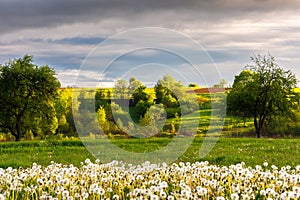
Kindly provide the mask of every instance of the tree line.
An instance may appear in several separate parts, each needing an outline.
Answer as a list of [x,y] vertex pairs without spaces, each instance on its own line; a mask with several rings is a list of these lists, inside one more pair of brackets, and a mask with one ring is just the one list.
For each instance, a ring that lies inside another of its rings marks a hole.
[[[77,136],[77,129],[94,126],[95,128],[100,125],[103,132],[108,135],[123,134],[127,132],[139,132],[138,126],[148,127],[146,134],[168,131],[173,134],[178,130],[179,116],[199,110],[203,103],[200,97],[186,92],[186,88],[180,81],[176,81],[168,74],[158,80],[154,88],[148,88],[140,81],[133,77],[127,81],[123,79],[117,81],[114,88],[77,90],[78,94],[74,94],[76,90],[60,88],[60,84],[55,75],[55,70],[48,66],[38,66],[34,64],[32,56],[26,55],[22,58],[11,60],[0,66],[0,139],[13,137],[17,142],[23,138],[30,139],[35,137],[44,138],[54,136]],[[258,55],[251,58],[254,64],[247,65],[243,71],[235,77],[233,85],[227,95],[227,114],[253,120],[256,136],[260,137],[266,132],[271,132],[284,127],[280,132],[291,131],[296,131],[291,123],[300,120],[299,109],[299,94],[296,90],[297,86],[296,76],[289,70],[285,70],[279,66],[271,55],[263,56]],[[155,123],[164,118],[170,118],[174,119],[172,123],[164,125],[161,131],[156,129]],[[225,87],[226,81],[222,79],[220,83],[213,87]],[[75,127],[74,118],[84,117]],[[90,111],[97,112],[94,120]],[[190,87],[198,85],[190,83]]]
[[[83,95],[84,91],[79,94],[78,103],[78,111],[73,113],[78,120],[77,128],[86,135],[90,133],[83,127],[89,127],[89,130],[93,130],[93,133],[99,133],[98,125],[100,124],[102,130],[105,134],[120,135],[127,135],[127,133],[132,133],[129,135],[145,134],[143,135],[160,133],[166,131],[174,134],[178,128],[175,122],[171,124],[166,124],[161,131],[156,125],[159,121],[168,118],[178,119],[181,115],[191,113],[199,109],[199,103],[195,95],[189,94],[186,93],[186,87],[179,81],[175,81],[173,77],[166,75],[157,82],[154,88],[148,88],[141,82],[134,77],[130,78],[128,82],[123,79],[117,81],[113,89],[98,89],[95,91],[86,92],[85,96]],[[96,112],[97,119],[93,119],[93,112]],[[94,98],[89,98],[95,96],[95,106],[93,103]],[[142,128],[147,128],[146,131]]]
[[[198,109],[198,103],[192,95],[185,94],[185,86],[179,81],[175,81],[172,76],[167,75],[158,81],[155,87],[152,95],[147,92],[147,87],[134,77],[127,81],[122,79],[117,81],[113,89],[93,89],[79,90],[75,101],[73,101],[76,90],[60,88],[60,83],[55,77],[55,70],[46,65],[44,66],[38,66],[33,63],[33,56],[26,55],[18,59],[11,60],[0,67],[0,133],[6,135],[6,138],[14,137],[16,141],[20,141],[24,136],[27,140],[34,137],[45,138],[53,135],[78,136],[76,131],[80,126],[85,127],[87,124],[80,124],[76,127],[74,121],[74,117],[82,117],[76,115],[78,110],[85,112],[84,117],[86,122],[90,126],[97,126],[100,124],[103,130],[107,134],[124,134],[124,130],[129,129],[133,126],[132,122],[144,126],[159,119],[166,109],[166,117],[177,117],[184,113],[189,113]],[[97,121],[91,118],[90,108],[87,107],[92,107],[93,111],[97,113]],[[122,102],[129,102],[128,108],[122,107]],[[149,109],[153,104],[161,105],[153,109]],[[114,110],[118,117],[115,119],[111,111]]]

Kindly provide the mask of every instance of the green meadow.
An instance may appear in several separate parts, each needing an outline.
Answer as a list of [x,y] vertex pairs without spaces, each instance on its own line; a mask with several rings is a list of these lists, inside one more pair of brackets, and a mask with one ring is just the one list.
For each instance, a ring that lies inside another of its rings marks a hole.
[[[261,165],[266,161],[271,165],[275,165],[279,167],[287,165],[295,166],[300,164],[300,143],[299,139],[268,139],[264,138],[260,139],[252,138],[219,138],[217,142],[210,152],[204,157],[199,157],[199,153],[204,137],[196,137],[186,152],[177,159],[176,162],[193,162],[206,160],[213,164],[221,166],[235,164],[240,162],[244,162],[250,166]],[[12,142],[0,143],[0,167],[4,168],[11,167],[17,168],[21,167],[25,168],[31,166],[33,162],[46,166],[52,161],[67,164],[72,164],[79,166],[81,162],[88,158],[94,161],[95,157],[91,155],[80,140],[76,139],[75,140],[27,141],[16,143]],[[170,142],[170,138],[153,138],[143,139],[113,139],[109,141],[120,148],[137,153],[139,152],[152,151],[162,148]]]

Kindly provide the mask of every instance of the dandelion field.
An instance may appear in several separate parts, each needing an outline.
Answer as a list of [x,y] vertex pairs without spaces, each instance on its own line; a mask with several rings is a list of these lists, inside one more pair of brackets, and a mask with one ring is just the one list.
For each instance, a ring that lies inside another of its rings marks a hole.
[[[174,163],[163,163],[159,164],[146,162],[137,166],[123,163],[119,161],[113,161],[109,163],[102,163],[91,155],[79,140],[45,141],[38,141],[14,143],[0,143],[0,199],[225,199],[294,199],[300,197],[300,152],[298,139],[266,139],[244,138],[220,138],[210,153],[202,159],[198,157],[199,148],[203,142],[203,138],[196,138],[190,148]],[[138,139],[117,139],[113,141],[116,145],[128,150],[133,149],[144,151],[146,145],[150,151],[158,148],[158,144],[163,145],[168,143],[169,138],[152,138],[145,141]]]
[[102,165],[98,159],[94,163],[87,159],[80,167],[58,164],[53,162],[45,168],[33,162],[32,167],[23,169],[22,168],[16,169],[10,168],[4,169],[0,169],[0,199],[66,199],[70,200],[77,199],[175,199],[216,199],[220,200],[225,199],[296,199],[300,197],[300,165],[293,168],[287,166],[279,168],[273,164],[270,168],[265,161],[262,166],[257,164],[254,168],[246,166],[243,162],[235,165],[223,166],[210,165],[207,161],[203,162],[187,163],[179,162],[179,164],[174,163],[170,165],[163,163],[159,165],[146,162],[137,166],[132,166],[114,161]]

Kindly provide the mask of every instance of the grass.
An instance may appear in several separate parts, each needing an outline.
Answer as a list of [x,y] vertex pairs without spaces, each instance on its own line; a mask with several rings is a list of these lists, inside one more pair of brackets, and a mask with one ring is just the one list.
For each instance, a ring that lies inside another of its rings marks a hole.
[[76,163],[77,165],[82,161],[88,158],[94,159],[92,155],[86,150],[82,144],[82,142],[78,140],[79,141],[29,141],[16,143],[12,142],[2,143],[0,145],[0,167],[4,168],[9,167],[15,167],[13,168],[22,167],[26,167],[31,166],[33,162],[35,162],[44,166],[48,165],[52,160],[56,162],[67,164]]
[[[242,118],[227,115],[224,119],[223,129],[222,132],[222,136],[229,137],[240,137],[251,132],[254,132],[254,127],[253,122],[251,119],[247,119],[243,120]],[[185,127],[186,130],[192,130],[195,126],[195,124],[198,124],[198,128],[197,133],[201,135],[205,134],[209,128],[209,126],[212,119],[211,112],[213,111],[209,108],[205,109],[201,109],[190,114],[185,115],[182,120],[181,125]],[[174,119],[172,117],[171,119],[167,119],[167,123],[171,123]],[[214,119],[217,120],[216,116],[214,116],[215,118]],[[215,127],[210,127],[212,129]],[[221,125],[223,124],[218,124]]]
[[[279,167],[287,165],[293,166],[300,165],[300,148],[299,139],[267,139],[245,138],[220,138],[209,154],[202,158],[199,157],[200,148],[203,142],[203,138],[197,136],[192,144],[184,154],[175,161],[192,162],[207,160],[212,164],[229,166],[228,165],[244,162],[248,165],[252,166],[259,165],[266,161]],[[36,141],[15,143],[11,142],[4,143],[0,143],[0,167],[4,168],[11,167],[17,168],[20,167],[27,167],[31,166],[33,162],[46,166],[52,161],[67,164],[72,164],[79,166],[81,162],[88,158],[92,160],[96,160],[86,149],[80,140],[68,141],[63,140],[59,141]],[[149,151],[153,151],[163,147],[170,142],[171,138],[150,138],[148,139],[115,139],[108,142],[112,142],[117,146],[133,153]],[[175,153],[173,151],[169,153]]]
[[[251,166],[260,165],[265,161],[271,164],[278,166],[283,166],[288,165],[293,166],[300,165],[300,148],[299,139],[268,139],[246,138],[220,138],[217,143],[209,154],[205,157],[199,160],[206,160],[212,163],[222,165],[226,165],[235,164],[241,162],[245,162],[246,164]],[[186,161],[195,161],[198,159],[193,152],[197,152],[197,147],[203,143],[201,139],[196,139],[194,143],[191,147],[181,159],[181,160]]]

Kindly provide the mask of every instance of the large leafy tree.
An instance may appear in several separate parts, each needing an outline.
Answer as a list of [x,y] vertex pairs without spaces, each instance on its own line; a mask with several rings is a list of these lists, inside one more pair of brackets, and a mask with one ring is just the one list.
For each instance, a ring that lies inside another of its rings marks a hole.
[[143,83],[134,77],[133,77],[129,79],[128,89],[129,95],[133,95],[134,92],[136,92],[136,90],[142,86],[144,86]]
[[71,89],[60,89],[58,92],[58,98],[56,98],[55,105],[56,117],[58,122],[58,126],[56,132],[59,133],[63,133],[64,135],[71,136],[76,135],[76,128],[74,122],[72,108],[72,104],[73,102],[73,110],[78,109],[79,105],[75,105],[75,101],[72,102],[72,101],[73,94]]
[[113,91],[113,95],[114,99],[119,99],[123,100],[128,98],[128,94],[127,81],[123,79],[119,79],[116,83]]
[[294,109],[298,106],[299,95],[293,91],[297,84],[297,80],[294,74],[289,70],[285,70],[279,66],[271,55],[265,56],[259,55],[251,58],[254,63],[253,65],[247,65],[245,70],[235,77],[234,83],[227,99],[227,106],[229,113],[246,118],[253,118],[257,137],[261,137],[265,125],[276,116],[284,116],[288,117],[292,115]]
[[179,105],[178,98],[179,98],[186,94],[184,94],[184,88],[183,84],[179,81],[180,82],[176,82],[173,77],[169,75],[165,75],[162,79],[158,80],[157,84],[155,85],[156,99],[156,103],[161,103],[165,105],[167,107],[178,107]]
[[146,91],[147,87],[141,82],[135,78],[133,76],[131,79],[130,77],[128,88],[130,96],[131,94],[132,100],[132,106],[134,106],[141,101],[146,102],[150,101],[149,102],[151,105],[150,100],[150,96]]
[[61,85],[55,77],[55,71],[51,68],[47,66],[38,66],[33,63],[33,56],[26,55],[22,58],[11,60],[5,64],[0,66],[0,127],[9,130],[11,134],[15,137],[16,141],[20,141],[24,132],[25,132],[24,127],[29,127],[34,124],[34,119],[43,119],[44,123],[47,120],[52,120],[55,115],[54,106],[54,101],[57,95],[57,89]]
[[198,109],[199,109],[199,107],[198,103],[194,94],[187,94],[186,91],[185,87],[182,83],[181,81],[176,81],[173,77],[169,75],[165,75],[164,77],[159,80],[158,81],[154,88],[156,95],[156,103],[158,104],[162,104],[166,108],[167,116],[170,117],[176,117],[174,116],[190,113]]

